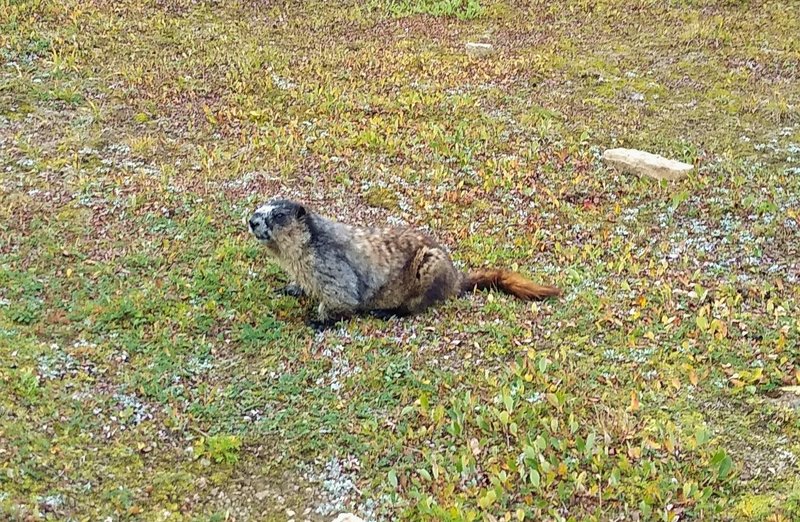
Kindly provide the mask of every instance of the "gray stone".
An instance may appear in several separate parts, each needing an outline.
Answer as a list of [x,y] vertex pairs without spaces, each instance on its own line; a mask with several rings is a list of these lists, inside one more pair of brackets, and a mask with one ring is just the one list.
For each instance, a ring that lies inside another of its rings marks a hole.
[[471,42],[465,44],[466,51],[468,55],[478,58],[485,57],[490,55],[494,52],[494,48],[491,44],[481,43],[475,43]]
[[362,519],[353,514],[347,513],[342,513],[335,518],[332,522],[364,522]]
[[619,148],[606,150],[601,158],[608,164],[622,171],[645,176],[660,180],[676,181],[685,177],[694,169],[692,165],[643,151],[632,149]]

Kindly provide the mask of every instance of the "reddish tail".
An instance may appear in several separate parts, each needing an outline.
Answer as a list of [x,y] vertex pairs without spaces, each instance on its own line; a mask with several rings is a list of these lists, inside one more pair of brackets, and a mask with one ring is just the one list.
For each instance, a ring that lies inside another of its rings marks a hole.
[[462,294],[477,289],[496,289],[524,300],[538,300],[561,295],[561,290],[555,286],[538,285],[519,274],[508,270],[500,269],[483,269],[473,271],[465,275],[461,285]]

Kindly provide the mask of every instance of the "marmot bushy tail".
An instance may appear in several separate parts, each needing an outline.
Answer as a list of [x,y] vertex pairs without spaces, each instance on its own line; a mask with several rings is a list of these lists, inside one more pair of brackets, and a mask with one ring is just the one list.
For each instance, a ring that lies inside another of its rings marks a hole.
[[536,284],[518,273],[503,269],[478,269],[465,274],[461,287],[461,293],[467,293],[475,289],[480,290],[492,289],[501,291],[523,300],[537,300],[561,295],[560,289],[552,286]]
[[407,315],[421,312],[432,305],[476,289],[496,289],[525,300],[540,299],[561,295],[556,287],[538,285],[512,271],[501,269],[483,269],[464,274],[455,268],[447,251],[429,236],[410,228],[379,228],[357,227],[334,221],[307,210],[302,204],[287,200],[273,200],[254,212],[248,223],[251,232],[292,279],[292,293],[300,291],[319,301],[317,325],[328,324],[360,312],[369,312],[381,315]]

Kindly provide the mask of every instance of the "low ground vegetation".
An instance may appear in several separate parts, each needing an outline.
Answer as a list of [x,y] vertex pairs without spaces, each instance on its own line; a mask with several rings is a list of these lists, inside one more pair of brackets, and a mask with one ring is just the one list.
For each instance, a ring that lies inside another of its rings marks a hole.
[[[375,520],[797,520],[800,516],[798,362],[800,206],[800,11],[790,2],[707,1],[494,2],[420,0],[353,2],[0,0],[0,518],[16,520],[326,520],[345,508]],[[246,233],[242,218],[273,194],[301,199],[332,217],[360,223],[424,226],[448,245],[463,266],[505,265],[566,290],[559,301],[529,304],[486,292],[449,303],[418,318],[389,322],[365,318],[317,335],[302,324],[309,303],[274,292],[286,282]],[[611,145],[641,148],[695,164],[695,175],[670,185],[618,174],[600,164],[600,152]],[[467,41],[493,43],[495,54],[477,61],[463,52]]]

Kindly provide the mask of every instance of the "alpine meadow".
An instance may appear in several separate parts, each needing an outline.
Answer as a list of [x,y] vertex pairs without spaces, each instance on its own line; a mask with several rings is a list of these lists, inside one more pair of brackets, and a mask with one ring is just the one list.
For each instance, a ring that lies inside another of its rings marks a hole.
[[[350,512],[367,521],[798,521],[800,511],[800,2],[736,0],[341,0],[0,0],[0,519],[14,521],[329,521]],[[274,196],[301,202],[322,216],[358,226],[413,226],[446,246],[458,270],[501,267],[562,290],[559,298],[529,302],[491,290],[470,292],[407,318],[354,317],[319,332],[306,325],[314,300],[281,292],[290,280],[248,230],[247,217]],[[614,147],[648,151],[693,167],[681,180],[659,180],[620,170],[602,159]]]

